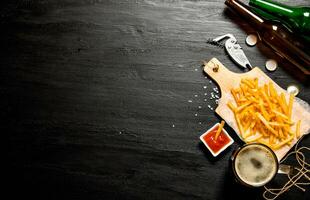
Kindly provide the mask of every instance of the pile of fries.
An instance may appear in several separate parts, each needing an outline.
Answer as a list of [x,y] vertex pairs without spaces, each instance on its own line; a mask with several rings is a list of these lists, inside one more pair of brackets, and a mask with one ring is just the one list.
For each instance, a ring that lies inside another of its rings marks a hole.
[[[238,128],[241,136],[245,142],[258,142],[266,145],[275,150],[280,148],[286,145],[290,145],[293,139],[300,137],[300,129],[301,119],[294,123],[291,118],[294,99],[294,94],[290,95],[288,103],[283,92],[278,94],[272,82],[259,86],[257,77],[253,79],[242,79],[239,88],[232,89],[231,92],[234,98],[235,102],[228,102],[228,107],[233,111]],[[296,129],[292,130],[292,125],[296,125]]]

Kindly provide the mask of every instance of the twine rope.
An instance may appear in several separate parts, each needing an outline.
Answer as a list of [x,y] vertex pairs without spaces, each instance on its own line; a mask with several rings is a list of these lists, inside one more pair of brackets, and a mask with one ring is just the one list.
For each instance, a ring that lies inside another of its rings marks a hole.
[[[309,172],[310,174],[310,165],[307,161],[306,163],[306,158],[303,152],[301,151],[310,151],[310,148],[306,147],[302,146],[304,147],[297,148],[298,145],[301,140],[299,140],[295,146],[295,148],[293,152],[291,152],[284,157],[280,163],[280,164],[284,162],[289,156],[294,155],[299,165],[298,167],[294,167],[294,169],[298,171],[295,175],[291,176],[293,175],[289,173],[287,175],[288,179],[287,183],[284,184],[282,188],[269,188],[265,186],[264,185],[265,190],[263,194],[264,199],[269,200],[274,200],[282,194],[289,190],[291,187],[295,186],[302,191],[304,192],[307,190],[302,186],[310,185],[310,178],[308,174]],[[303,181],[302,182],[302,178],[307,179]]]

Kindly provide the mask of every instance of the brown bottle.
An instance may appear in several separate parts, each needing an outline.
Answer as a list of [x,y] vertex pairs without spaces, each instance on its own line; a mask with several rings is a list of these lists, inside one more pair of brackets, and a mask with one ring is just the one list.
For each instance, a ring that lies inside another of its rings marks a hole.
[[227,6],[234,10],[240,15],[247,20],[249,24],[253,26],[256,29],[260,39],[267,45],[273,49],[277,54],[284,58],[299,69],[305,76],[306,74],[306,79],[309,79],[310,73],[310,57],[297,46],[303,44],[297,41],[287,30],[280,26],[269,22],[264,20],[249,10],[248,6],[237,0],[226,0],[225,3]]

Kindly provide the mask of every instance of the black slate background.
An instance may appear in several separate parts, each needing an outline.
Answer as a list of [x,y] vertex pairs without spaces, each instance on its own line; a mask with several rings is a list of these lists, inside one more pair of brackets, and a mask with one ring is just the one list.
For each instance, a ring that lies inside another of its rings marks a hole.
[[[207,106],[216,107],[215,100],[209,97],[216,85],[202,72],[201,61],[216,57],[232,71],[242,72],[227,56],[223,49],[206,43],[207,39],[228,33],[234,34],[253,65],[258,66],[284,88],[291,84],[299,85],[301,91],[299,97],[310,102],[310,89],[289,72],[280,67],[273,73],[267,72],[263,66],[267,58],[277,58],[268,48],[261,45],[257,47],[247,47],[244,42],[246,35],[254,31],[247,23],[225,8],[224,1],[146,0],[62,0],[15,0],[1,2],[0,17],[1,21],[0,41],[1,45],[0,64],[0,99],[1,133],[4,137],[6,155],[4,163],[8,169],[2,172],[6,178],[4,190],[10,194],[5,199],[29,198],[34,199],[233,199],[242,197],[248,199],[261,199],[262,191],[246,189],[236,184],[230,175],[229,159],[234,149],[243,144],[229,127],[225,127],[234,138],[236,142],[215,160],[199,140],[199,135],[221,119]],[[309,199],[309,191],[304,193],[294,188],[278,199]],[[284,176],[278,176],[271,185],[277,187],[285,182]],[[308,0],[288,2],[292,5],[309,5]],[[300,144],[309,147],[310,139],[307,135]],[[296,164],[292,158],[291,163]]]

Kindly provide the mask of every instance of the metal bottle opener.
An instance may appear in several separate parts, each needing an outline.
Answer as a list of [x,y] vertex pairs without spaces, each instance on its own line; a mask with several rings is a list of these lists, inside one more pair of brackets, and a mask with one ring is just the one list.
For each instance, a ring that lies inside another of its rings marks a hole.
[[225,48],[228,54],[234,62],[240,66],[245,69],[248,69],[246,68],[252,69],[252,67],[249,61],[245,55],[241,47],[237,42],[236,38],[231,34],[227,34],[218,37],[212,40],[215,42],[218,42],[226,38],[228,38],[225,43]]

